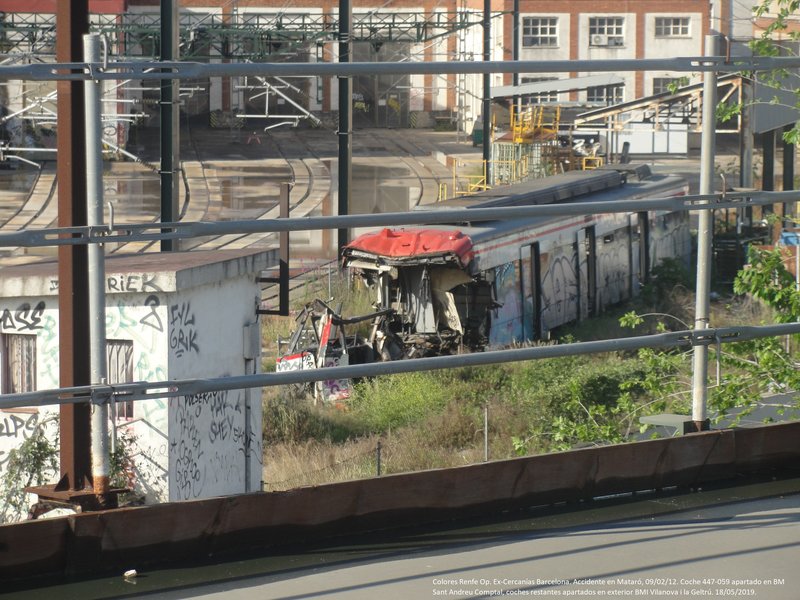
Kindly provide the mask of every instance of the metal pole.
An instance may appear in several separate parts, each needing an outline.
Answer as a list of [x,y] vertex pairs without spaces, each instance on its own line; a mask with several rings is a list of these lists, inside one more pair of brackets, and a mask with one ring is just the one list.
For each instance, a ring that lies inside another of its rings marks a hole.
[[[87,221],[89,226],[103,226],[102,143],[101,90],[102,82],[87,80],[84,85],[85,94],[86,146],[87,170]],[[90,330],[90,351],[91,381],[94,385],[107,383],[107,369],[106,354],[104,245],[92,244],[88,250]],[[92,477],[95,494],[102,496],[108,494],[110,473],[109,462],[109,423],[108,404],[104,402],[92,406],[91,429]],[[100,63],[100,36],[96,34],[83,36],[85,61],[91,63]]]
[[[795,145],[782,139],[783,163],[783,169],[782,176],[783,184],[782,191],[795,190],[795,164],[796,152]],[[792,202],[787,202],[783,203],[784,228],[787,227],[796,215],[796,201]],[[784,134],[790,132],[794,126],[786,126],[783,130]]]
[[[290,264],[289,249],[290,238],[288,231],[279,233],[279,310],[281,315],[285,316],[289,316],[290,290],[290,284],[289,279],[290,275],[289,262]],[[281,184],[280,189],[280,218],[288,219],[290,212],[290,192],[292,185],[287,182]]]
[[[491,74],[486,72],[483,76],[483,105],[482,109],[483,117],[483,141],[482,145],[483,155],[483,160],[485,167],[485,182],[488,186],[492,182],[491,155]],[[484,0],[483,25],[483,60],[487,62],[491,61],[491,0]]]
[[[351,169],[352,145],[352,78],[344,76],[338,78],[339,88],[338,174],[338,215],[349,215],[350,195],[352,179]],[[339,21],[340,28],[339,53],[339,63],[350,63],[351,58],[352,5],[350,0],[340,0]],[[349,241],[349,232],[347,228],[339,228],[338,233],[338,248],[340,252]]]
[[[512,35],[513,40],[512,55],[512,59],[516,62],[520,60],[521,37],[520,34],[520,0],[513,0],[513,10],[512,17],[513,21],[512,28],[513,28]],[[521,109],[521,96],[515,95],[513,99],[513,104],[515,108],[515,114],[519,116]],[[519,71],[514,71],[512,78],[512,83],[515,88],[519,86],[520,82]]]
[[[90,366],[85,350],[88,337],[87,250],[86,246],[60,246],[58,251],[59,357],[59,378],[61,388],[84,385],[90,382]],[[59,125],[57,171],[58,195],[58,227],[86,226],[86,204],[75,199],[84,197],[86,192],[84,135],[83,84],[77,81],[59,81],[57,85],[57,107]],[[87,487],[91,469],[90,446],[90,413],[88,405],[61,405],[60,410],[60,480],[53,490],[64,491],[77,491]],[[57,3],[57,36],[56,44],[57,60],[62,63],[79,61],[82,56],[81,38],[88,30],[88,0],[63,0]]]
[[488,462],[489,458],[488,428],[488,403],[484,405],[484,462]]
[[[702,210],[699,217],[695,321],[694,330],[708,329],[709,325],[712,245],[712,215],[710,210]],[[714,71],[704,73],[703,87],[700,193],[713,193],[713,178],[714,172],[716,121],[715,116],[717,77]],[[693,389],[692,420],[697,431],[707,430],[709,426],[707,415],[708,348],[704,345],[693,347]],[[716,51],[717,37],[708,34],[705,38],[705,56],[713,56]]]
[[[179,80],[162,80],[161,85],[160,110],[160,138],[161,160],[160,168],[161,214],[161,222],[176,222],[178,215],[179,181],[177,174],[179,159]],[[160,56],[162,61],[178,61],[178,0],[160,0],[161,33],[160,46]],[[172,240],[161,240],[161,251],[173,251],[178,244]]]
[[377,476],[380,477],[382,473],[381,460],[381,454],[382,444],[378,440],[376,448],[376,468]]

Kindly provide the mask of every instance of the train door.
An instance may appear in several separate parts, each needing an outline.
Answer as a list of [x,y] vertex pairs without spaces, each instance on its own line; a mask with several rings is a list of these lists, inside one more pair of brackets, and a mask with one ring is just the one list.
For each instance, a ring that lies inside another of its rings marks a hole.
[[541,256],[539,242],[520,247],[521,282],[523,317],[523,330],[525,339],[542,339],[543,335],[541,318],[542,300]]
[[579,321],[597,315],[597,259],[595,226],[590,226],[578,231],[577,236],[577,255],[579,275]]
[[638,238],[638,275],[640,284],[644,284],[649,283],[650,277],[650,224],[648,212],[637,212]]

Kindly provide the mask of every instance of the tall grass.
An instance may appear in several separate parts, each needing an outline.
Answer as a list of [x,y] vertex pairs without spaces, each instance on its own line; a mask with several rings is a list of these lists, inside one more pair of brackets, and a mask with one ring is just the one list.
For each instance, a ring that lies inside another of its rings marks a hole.
[[[265,480],[273,490],[376,475],[375,449],[380,441],[382,449],[382,472],[389,473],[456,466],[482,461],[484,453],[484,409],[488,411],[488,450],[490,459],[504,459],[528,453],[542,453],[586,443],[618,442],[638,426],[638,418],[647,413],[671,408],[646,396],[647,388],[686,374],[673,372],[675,362],[667,361],[660,366],[633,353],[580,356],[380,377],[359,382],[345,410],[315,405],[308,399],[286,390],[270,390],[264,397]],[[759,320],[761,312],[753,303],[730,300],[713,303],[714,324]],[[657,306],[635,305],[637,312],[672,311],[684,320],[694,301],[680,286],[661,296]],[[577,339],[616,337],[619,329],[616,319],[605,332],[595,320],[587,324],[590,329],[572,328],[569,333]],[[666,320],[656,315],[640,327],[653,328]]]

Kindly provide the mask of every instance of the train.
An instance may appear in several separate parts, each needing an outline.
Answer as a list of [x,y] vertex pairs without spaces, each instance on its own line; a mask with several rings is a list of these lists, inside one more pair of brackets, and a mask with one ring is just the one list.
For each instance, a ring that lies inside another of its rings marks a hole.
[[[482,350],[547,339],[557,327],[588,319],[613,306],[635,297],[654,269],[667,258],[681,261],[688,267],[692,251],[689,212],[655,210],[573,216],[546,216],[484,222],[457,222],[429,227],[386,228],[362,234],[342,249],[342,266],[369,287],[379,314],[369,345],[378,361]],[[665,198],[688,195],[688,181],[676,174],[656,174],[645,164],[610,164],[598,169],[565,173],[418,207],[421,211],[535,205],[554,203],[579,203]]]

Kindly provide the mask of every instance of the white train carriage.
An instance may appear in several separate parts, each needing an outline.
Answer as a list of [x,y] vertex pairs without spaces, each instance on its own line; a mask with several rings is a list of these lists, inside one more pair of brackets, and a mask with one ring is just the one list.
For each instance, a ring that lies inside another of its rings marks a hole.
[[[633,297],[654,267],[667,257],[688,262],[692,253],[688,212],[643,211],[562,217],[537,217],[518,220],[388,229],[359,236],[343,250],[343,264],[374,288],[379,307],[396,311],[384,326],[409,356],[451,353],[466,347],[477,350],[548,337],[553,328],[599,314],[607,307]],[[621,165],[603,170],[571,172],[549,178],[498,189],[426,207],[432,209],[519,206],[557,202],[573,203],[673,197],[688,194],[688,182],[676,175],[653,175],[646,166]]]

